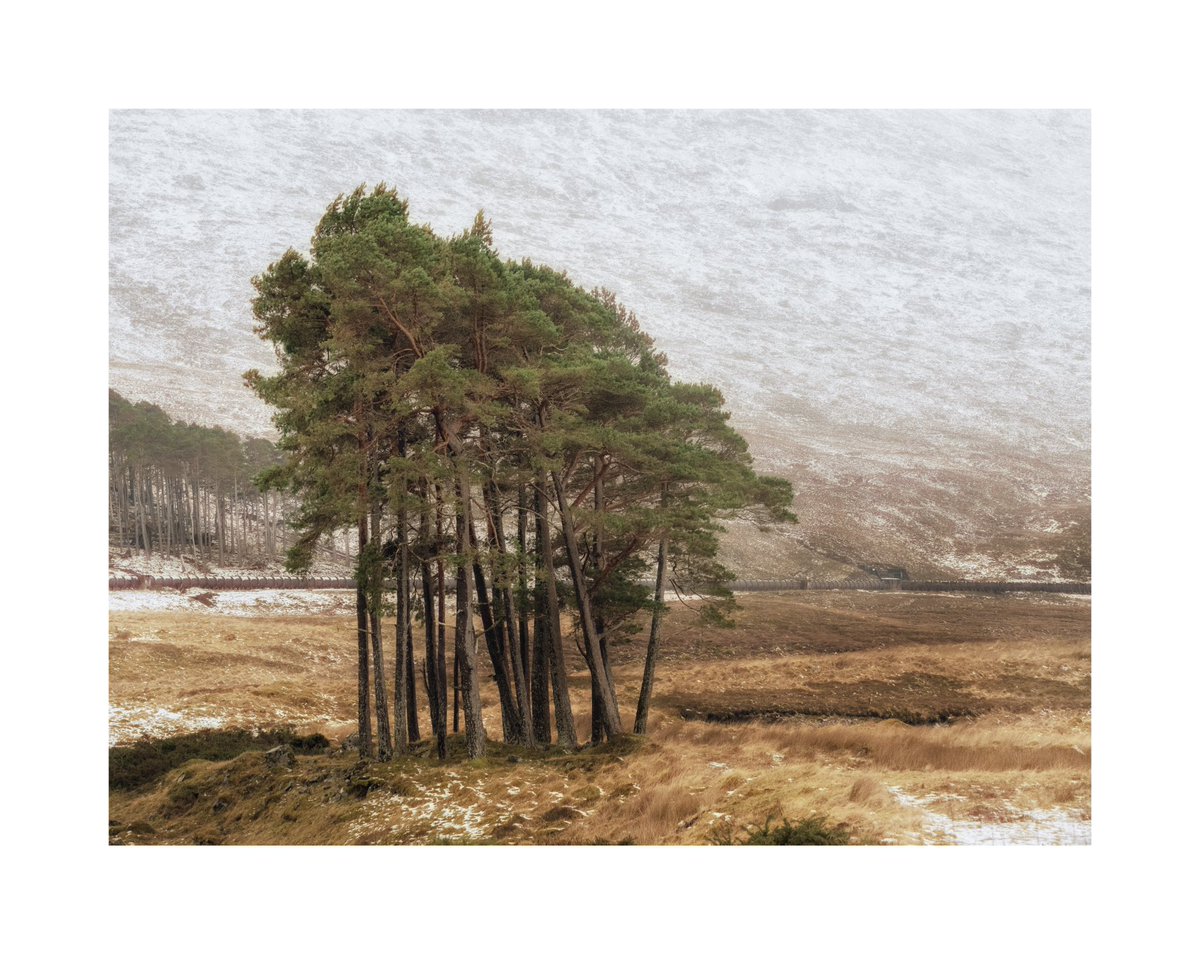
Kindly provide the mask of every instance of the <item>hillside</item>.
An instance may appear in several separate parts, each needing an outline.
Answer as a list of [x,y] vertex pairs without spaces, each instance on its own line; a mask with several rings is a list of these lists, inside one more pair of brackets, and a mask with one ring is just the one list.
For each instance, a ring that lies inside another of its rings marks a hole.
[[271,367],[272,353],[251,331],[249,279],[290,246],[305,248],[313,224],[331,198],[361,182],[392,181],[410,198],[414,216],[445,232],[467,227],[480,205],[492,219],[499,253],[565,268],[579,283],[609,286],[664,348],[678,378],[711,381],[724,390],[737,428],[748,437],[763,471],[793,480],[800,523],[765,540],[756,528],[733,527],[724,549],[740,576],[838,576],[859,563],[896,563],[921,576],[1090,578],[1090,120],[1079,112],[186,112],[117,111],[110,122],[110,384],[133,400],[152,400],[177,417],[270,437],[269,413],[240,383],[244,369]]

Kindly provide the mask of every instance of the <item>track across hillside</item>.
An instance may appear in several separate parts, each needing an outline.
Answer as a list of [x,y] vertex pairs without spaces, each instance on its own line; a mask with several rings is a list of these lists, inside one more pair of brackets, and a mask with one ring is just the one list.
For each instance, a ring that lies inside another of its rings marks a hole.
[[[732,582],[731,589],[735,592],[754,592],[804,590],[864,590],[926,592],[967,592],[990,593],[1027,592],[1091,594],[1091,582],[972,581],[968,580],[920,581],[912,580],[874,579],[870,580],[835,582],[811,582],[804,580],[749,580]],[[183,577],[161,578],[147,575],[109,577],[109,590],[184,590],[196,588],[212,590],[319,589],[355,589],[354,578],[276,576],[220,577]]]

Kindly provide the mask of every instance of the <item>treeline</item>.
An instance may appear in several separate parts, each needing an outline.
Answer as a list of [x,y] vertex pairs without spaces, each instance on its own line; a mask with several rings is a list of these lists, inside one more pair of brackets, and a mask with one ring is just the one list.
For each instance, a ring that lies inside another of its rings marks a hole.
[[112,389],[109,393],[109,511],[110,541],[148,555],[157,553],[223,562],[258,558],[268,562],[284,551],[290,542],[285,533],[285,501],[278,491],[256,488],[254,477],[283,460],[275,445],[264,439],[244,438],[224,429],[174,421],[159,406],[146,402],[132,403]]
[[[709,386],[672,382],[664,358],[628,311],[606,290],[585,291],[551,268],[503,260],[493,251],[490,225],[480,213],[471,229],[447,238],[409,220],[408,203],[384,185],[335,199],[317,226],[307,255],[291,249],[254,280],[256,331],[274,345],[282,369],[274,377],[248,372],[247,381],[274,409],[284,462],[268,471],[261,484],[295,494],[297,538],[288,555],[288,570],[303,571],[322,537],[346,528],[357,532],[358,742],[361,754],[389,758],[421,738],[416,685],[423,684],[436,751],[445,758],[452,695],[455,733],[461,705],[467,753],[477,758],[486,748],[480,701],[481,661],[474,620],[477,614],[500,702],[504,740],[524,746],[579,745],[568,690],[567,641],[574,639],[591,674],[591,738],[594,743],[626,732],[608,656],[608,639],[649,611],[650,639],[633,730],[645,733],[668,577],[675,587],[721,594],[731,575],[716,561],[718,520],[742,511],[770,520],[790,519],[791,486],[755,475],[745,442],[729,425],[720,392]],[[381,626],[385,579],[394,582],[397,613],[390,701]],[[413,646],[418,632],[425,656],[419,675]],[[453,601],[452,665],[448,655],[449,602]],[[654,589],[638,583],[653,573]]]

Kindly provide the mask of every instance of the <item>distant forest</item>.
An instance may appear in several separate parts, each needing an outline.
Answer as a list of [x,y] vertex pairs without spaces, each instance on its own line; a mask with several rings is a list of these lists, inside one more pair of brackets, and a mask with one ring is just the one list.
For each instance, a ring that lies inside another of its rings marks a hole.
[[112,389],[109,393],[109,544],[149,555],[164,554],[220,564],[270,562],[291,544],[286,531],[290,502],[279,490],[259,491],[254,477],[283,460],[275,445],[264,439],[241,437],[227,430],[172,420],[161,407],[147,402],[132,403]]

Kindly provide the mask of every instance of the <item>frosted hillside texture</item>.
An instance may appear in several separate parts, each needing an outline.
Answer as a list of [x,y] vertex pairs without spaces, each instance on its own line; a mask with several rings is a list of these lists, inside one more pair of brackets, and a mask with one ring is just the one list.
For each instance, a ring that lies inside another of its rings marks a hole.
[[446,233],[467,227],[481,206],[492,220],[499,253],[565,268],[578,283],[611,287],[667,352],[676,377],[717,383],[764,469],[794,480],[801,525],[771,537],[735,526],[728,551],[748,575],[837,574],[853,563],[893,560],[932,575],[1086,577],[1090,531],[1090,124],[1087,112],[513,112],[121,112],[110,120],[110,352],[112,384],[132,399],[153,399],[178,416],[269,435],[269,414],[240,383],[245,368],[271,368],[273,356],[251,331],[249,279],[291,246],[303,249],[328,201],[359,183],[387,180],[409,197],[414,218]]

